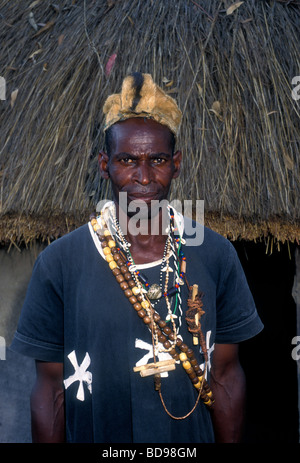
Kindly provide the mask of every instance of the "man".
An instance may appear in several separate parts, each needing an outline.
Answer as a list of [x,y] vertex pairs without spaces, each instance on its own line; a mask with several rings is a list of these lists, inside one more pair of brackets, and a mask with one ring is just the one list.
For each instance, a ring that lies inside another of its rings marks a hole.
[[[153,208],[151,204],[166,201],[172,181],[179,175],[182,154],[174,149],[174,141],[180,125],[181,114],[175,102],[154,83],[150,75],[135,73],[124,80],[121,93],[109,97],[104,106],[106,121],[106,152],[99,153],[100,174],[111,181],[113,198],[90,223],[52,243],[39,256],[36,262],[12,348],[36,359],[37,379],[31,398],[33,442],[143,442],[161,443],[238,442],[242,437],[245,381],[238,357],[238,343],[255,335],[262,329],[244,274],[233,247],[228,240],[205,228],[203,244],[188,247],[186,229],[191,223],[172,208]],[[158,233],[150,233],[154,223]]]

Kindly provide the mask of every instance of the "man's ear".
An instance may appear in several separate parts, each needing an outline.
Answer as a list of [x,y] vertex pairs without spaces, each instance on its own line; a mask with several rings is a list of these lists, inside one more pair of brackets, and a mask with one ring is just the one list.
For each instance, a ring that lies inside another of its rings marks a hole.
[[109,158],[107,154],[103,151],[100,151],[99,155],[98,156],[98,162],[100,173],[102,178],[107,179],[109,178],[108,164]]
[[179,176],[180,172],[182,157],[182,152],[179,150],[175,152],[173,156],[173,163],[175,168],[174,171],[173,175],[173,179],[177,178]]

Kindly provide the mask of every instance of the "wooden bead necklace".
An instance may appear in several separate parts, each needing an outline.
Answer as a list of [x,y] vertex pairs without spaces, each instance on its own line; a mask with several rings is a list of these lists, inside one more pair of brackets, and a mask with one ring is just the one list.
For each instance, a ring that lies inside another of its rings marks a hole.
[[[136,274],[144,287],[143,292],[147,291],[147,295],[151,302],[152,307],[156,306],[162,296],[164,296],[168,310],[166,321],[173,323],[174,318],[178,318],[178,322],[179,328],[181,324],[182,309],[181,308],[181,301],[180,286],[184,285],[183,274],[178,271],[180,265],[177,254],[175,251],[172,239],[170,233],[166,242],[160,270],[159,284],[154,283],[150,286],[147,277],[137,269],[129,249],[131,245],[127,241],[120,226],[115,213],[115,208],[111,211],[113,218],[112,223],[112,227],[117,239],[118,240],[127,256],[128,261],[131,262],[130,270]],[[176,275],[178,272],[178,276],[172,288],[168,289],[169,276],[169,272],[173,271],[169,264],[170,251],[172,253],[175,259],[175,268]],[[175,302],[173,311],[171,314],[171,306],[168,299],[175,296]],[[166,272],[165,287],[164,291],[160,290],[163,287],[162,274]],[[170,229],[173,233],[177,228],[171,225]],[[176,242],[176,245],[179,249],[181,245]],[[185,259],[183,253],[181,253],[184,261]],[[174,220],[174,214],[170,218]],[[175,314],[178,308],[178,316]]]
[[[163,293],[161,289],[163,285],[162,282],[163,278],[162,275],[166,271],[169,279],[169,273],[172,269],[168,266],[170,253],[170,244],[172,247],[172,241],[168,238],[165,245],[164,250],[163,257],[161,261],[159,281],[159,284],[155,283],[151,285],[148,280],[146,275],[138,270],[137,270],[130,251],[130,243],[128,243],[123,233],[118,221],[114,209],[112,212],[113,217],[112,222],[113,230],[116,235],[118,241],[122,247],[127,256],[128,261],[132,264],[130,268],[132,272],[134,271],[138,276],[144,287],[144,292],[148,291],[147,292],[147,296],[151,301],[152,307],[155,307],[161,298],[161,297],[166,295],[166,291]],[[174,289],[177,291],[175,288],[171,288],[172,293],[168,292],[167,295],[171,297],[174,293]],[[174,253],[175,258],[177,257]]]
[[[172,323],[175,336],[174,341],[169,348],[159,348],[158,345],[159,341],[156,333],[156,329],[154,329],[154,335],[157,352],[169,352],[175,346],[177,334],[177,329],[175,323],[175,317],[171,310],[171,304],[169,298],[174,294],[168,290],[170,266],[169,257],[170,257],[171,239],[169,235],[167,238],[162,261],[160,273],[160,283],[162,283],[162,272],[165,268],[166,275],[165,279],[164,290],[160,292],[161,296],[158,298],[164,297],[166,303],[168,314],[166,319]],[[117,220],[114,220],[118,235],[123,244],[123,249],[126,253],[127,262],[126,262],[135,282],[141,293],[144,293],[146,298],[151,304],[153,309],[158,301],[159,300],[153,302],[149,293],[149,292],[153,286],[159,286],[156,284],[152,285],[147,291],[143,288],[143,285],[149,286],[147,279],[137,268],[131,255],[128,244],[118,224]],[[179,289],[176,288],[170,288],[176,290],[176,294]]]
[[[134,368],[134,371],[139,371],[141,376],[154,375],[155,388],[158,392],[164,408],[170,417],[177,420],[186,419],[196,408],[200,398],[210,408],[214,402],[212,392],[205,378],[207,366],[207,353],[199,319],[203,312],[200,302],[199,295],[192,294],[194,288],[189,286],[185,276],[186,260],[181,261],[180,273],[181,277],[188,286],[190,294],[188,301],[188,315],[187,319],[189,330],[193,333],[194,337],[199,336],[201,346],[205,359],[205,366],[204,371],[200,368],[193,351],[178,335],[173,316],[167,303],[168,312],[174,329],[167,324],[154,309],[149,298],[143,290],[143,286],[136,271],[136,267],[132,261],[125,256],[112,237],[102,214],[99,219],[101,226],[93,213],[90,218],[92,227],[99,239],[106,260],[120,287],[138,315],[151,332],[153,349],[154,363]],[[198,396],[194,406],[185,416],[175,417],[166,408],[161,391],[161,380],[160,373],[175,369],[175,361],[180,361],[195,388],[198,392]],[[155,357],[159,342],[170,355],[172,359],[158,362]],[[170,251],[170,236],[167,240],[166,261],[167,271],[168,273],[168,258]],[[164,294],[165,300],[169,302],[168,287],[165,283]]]

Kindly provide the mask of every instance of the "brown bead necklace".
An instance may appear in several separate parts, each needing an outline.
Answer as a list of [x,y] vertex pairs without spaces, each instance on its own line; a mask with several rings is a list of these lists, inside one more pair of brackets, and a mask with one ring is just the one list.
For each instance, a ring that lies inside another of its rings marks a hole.
[[[178,336],[175,324],[167,301],[168,310],[173,329],[166,323],[154,309],[147,295],[142,289],[142,284],[138,277],[138,272],[134,271],[135,266],[118,246],[112,236],[102,215],[99,219],[101,226],[93,213],[90,218],[91,225],[99,240],[106,260],[117,282],[137,314],[148,327],[152,335],[154,363],[134,368],[134,371],[139,371],[141,376],[154,375],[155,388],[158,392],[164,408],[170,417],[177,420],[185,419],[195,410],[201,398],[206,406],[211,407],[214,402],[212,392],[205,377],[207,366],[207,352],[199,320],[203,312],[199,297],[193,293],[194,288],[189,286],[185,276],[186,261],[182,259],[180,273],[189,289],[190,296],[188,300],[187,320],[190,330],[194,336],[198,336],[205,359],[205,367],[203,372],[200,367],[192,349]],[[179,360],[198,393],[195,405],[185,416],[175,417],[166,408],[162,395],[160,373],[175,369],[175,364]],[[155,354],[159,343],[163,344],[163,349],[171,355],[172,359],[158,362]],[[164,297],[168,300],[166,286],[165,284]],[[170,249],[167,245],[167,257]],[[169,278],[166,274],[166,283]],[[167,259],[167,270],[169,264]]]

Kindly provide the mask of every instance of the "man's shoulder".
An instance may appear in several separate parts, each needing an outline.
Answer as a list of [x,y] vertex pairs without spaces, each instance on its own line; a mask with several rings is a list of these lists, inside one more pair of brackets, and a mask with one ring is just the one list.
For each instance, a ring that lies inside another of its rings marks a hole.
[[233,246],[228,238],[209,228],[205,226],[204,229],[204,242],[209,245],[209,244],[213,244],[219,246],[223,249],[226,248],[230,248]]
[[[201,240],[199,238],[195,241],[189,240],[188,236],[184,235],[186,242],[184,253],[190,261],[191,265],[205,265],[207,269],[211,269],[213,271],[226,268],[229,264],[235,261],[237,257],[235,249],[230,240],[211,229],[206,226],[202,225],[202,229],[197,233],[202,233]],[[197,223],[188,219],[190,226]]]
[[224,236],[220,234],[208,227],[188,217],[184,217],[184,238],[189,241],[191,246],[204,249],[207,248],[213,248],[222,250],[227,249],[232,247],[231,242]]
[[88,223],[85,224],[70,232],[69,232],[53,241],[42,251],[42,257],[46,259],[50,259],[54,257],[62,257],[66,255],[71,256],[77,254],[74,252],[81,252],[86,247],[89,242],[89,232]]

